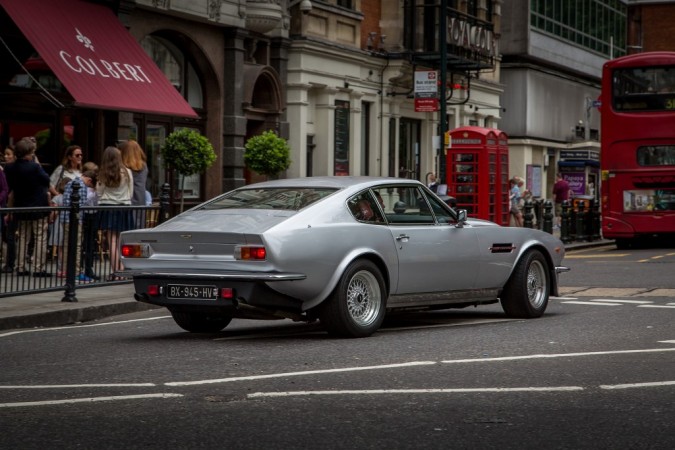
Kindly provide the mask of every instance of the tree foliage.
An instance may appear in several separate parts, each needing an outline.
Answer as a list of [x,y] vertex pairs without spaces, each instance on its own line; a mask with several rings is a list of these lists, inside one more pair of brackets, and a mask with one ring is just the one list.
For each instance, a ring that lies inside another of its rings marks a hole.
[[212,165],[216,161],[216,156],[213,147],[206,137],[194,130],[184,128],[173,132],[168,136],[161,150],[163,156],[167,167],[174,170],[184,177],[198,173],[202,173]]
[[244,160],[249,168],[262,175],[273,176],[287,169],[291,165],[290,154],[290,149],[286,140],[278,136],[275,132],[270,130],[264,132],[260,135],[251,137],[245,144]]

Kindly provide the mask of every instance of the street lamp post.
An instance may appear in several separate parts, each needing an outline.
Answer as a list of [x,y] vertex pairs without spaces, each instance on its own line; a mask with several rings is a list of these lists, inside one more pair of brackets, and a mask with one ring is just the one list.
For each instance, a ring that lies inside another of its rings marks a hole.
[[446,87],[447,79],[447,0],[440,0],[439,34],[440,70],[440,87],[439,130],[441,147],[439,157],[439,178],[442,184],[447,183],[446,178],[446,158],[445,135],[448,128],[447,119]]

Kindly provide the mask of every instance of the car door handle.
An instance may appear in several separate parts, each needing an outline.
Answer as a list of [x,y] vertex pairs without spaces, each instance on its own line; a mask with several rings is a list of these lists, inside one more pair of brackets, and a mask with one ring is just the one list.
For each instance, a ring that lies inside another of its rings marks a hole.
[[403,234],[396,237],[397,242],[398,241],[403,242],[408,242],[408,241],[410,237],[407,235]]

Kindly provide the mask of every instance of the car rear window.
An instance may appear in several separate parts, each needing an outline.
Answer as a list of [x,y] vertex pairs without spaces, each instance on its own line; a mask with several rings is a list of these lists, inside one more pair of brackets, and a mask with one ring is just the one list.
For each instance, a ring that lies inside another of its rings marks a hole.
[[265,189],[240,189],[225,194],[203,205],[199,209],[203,210],[224,209],[262,209],[285,210],[297,211],[335,192],[338,189],[326,188],[267,188]]

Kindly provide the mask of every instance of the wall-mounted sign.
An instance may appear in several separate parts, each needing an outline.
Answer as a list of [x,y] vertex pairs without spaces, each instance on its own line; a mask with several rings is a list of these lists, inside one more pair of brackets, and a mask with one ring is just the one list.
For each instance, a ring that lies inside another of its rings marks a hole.
[[448,23],[447,42],[453,45],[467,49],[489,57],[495,57],[497,53],[497,41],[492,31],[480,25],[472,24],[464,20],[456,18],[450,18]]
[[598,151],[588,150],[560,150],[560,160],[586,160],[599,161],[600,155]]
[[438,71],[416,71],[414,87],[415,101],[414,103],[416,112],[433,112],[438,111],[439,107],[438,96]]

